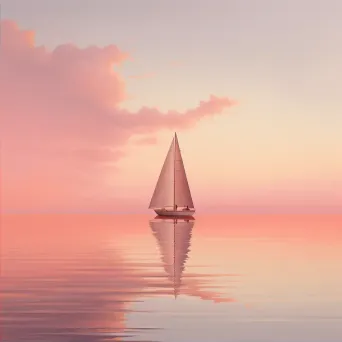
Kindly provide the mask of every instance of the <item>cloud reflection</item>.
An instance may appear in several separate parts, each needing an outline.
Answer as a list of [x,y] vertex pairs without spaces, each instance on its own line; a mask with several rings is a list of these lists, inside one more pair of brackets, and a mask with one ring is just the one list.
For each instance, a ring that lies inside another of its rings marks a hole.
[[[148,331],[156,329],[153,322],[144,325],[140,322],[133,327],[127,326],[127,314],[140,313],[147,316],[151,313],[142,302],[148,297],[154,297],[179,294],[220,301],[218,293],[207,291],[210,275],[183,273],[190,248],[190,243],[194,221],[179,221],[175,224],[156,220],[152,229],[159,244],[165,268],[161,272],[159,264],[143,258],[144,252],[123,245],[126,235],[129,242],[134,242],[141,231],[146,231],[146,218],[126,217],[107,215],[5,215],[2,219],[3,223],[2,242],[2,275],[0,287],[1,305],[0,327],[2,339],[7,342],[47,342],[63,342],[67,341],[98,342],[111,340],[120,341],[143,341]],[[165,271],[173,285],[165,283]],[[139,240],[139,247],[143,249],[144,241]]]
[[113,248],[106,248],[106,241],[118,237],[115,218],[102,216],[48,215],[6,216],[3,221],[2,262],[2,276],[0,288],[1,302],[0,331],[5,342],[41,342],[64,342],[68,341],[99,342],[111,340],[120,341],[130,340],[143,341],[144,332],[155,327],[144,326],[126,327],[126,314],[139,311],[134,309],[134,304],[143,299],[144,289],[149,285],[149,276],[144,274],[144,267],[139,263],[128,261],[126,257]]

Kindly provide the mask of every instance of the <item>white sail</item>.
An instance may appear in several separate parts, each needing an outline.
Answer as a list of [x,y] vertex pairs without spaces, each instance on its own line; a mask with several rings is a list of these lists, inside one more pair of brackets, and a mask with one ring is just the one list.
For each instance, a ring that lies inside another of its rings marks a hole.
[[189,206],[189,208],[194,208],[194,206],[190,190],[182,157],[178,142],[177,135],[175,135],[175,179],[175,202],[178,206],[183,207]]
[[174,154],[175,156],[174,139],[172,142],[165,160],[154,191],[150,204],[149,208],[153,208],[174,207]]
[[179,207],[185,207],[194,208],[193,202],[182,158],[176,134],[172,142],[165,160],[156,186],[151,200],[149,208],[156,208],[173,207],[176,205]]

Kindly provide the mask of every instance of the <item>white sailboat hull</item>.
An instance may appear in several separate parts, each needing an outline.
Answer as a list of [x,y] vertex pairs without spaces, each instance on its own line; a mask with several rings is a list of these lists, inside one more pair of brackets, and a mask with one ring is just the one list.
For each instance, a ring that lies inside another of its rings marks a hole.
[[172,210],[158,209],[154,209],[155,213],[160,216],[179,217],[193,216],[195,213],[195,209],[185,210]]

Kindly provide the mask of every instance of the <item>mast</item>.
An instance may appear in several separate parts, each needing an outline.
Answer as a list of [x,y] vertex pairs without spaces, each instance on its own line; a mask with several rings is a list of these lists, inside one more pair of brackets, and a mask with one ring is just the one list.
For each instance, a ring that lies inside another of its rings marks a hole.
[[175,205],[176,205],[175,201],[176,195],[176,142],[177,136],[175,131],[174,142],[174,160],[173,164],[174,170],[174,189],[173,194],[174,192],[173,201],[173,206],[174,210],[176,209]]

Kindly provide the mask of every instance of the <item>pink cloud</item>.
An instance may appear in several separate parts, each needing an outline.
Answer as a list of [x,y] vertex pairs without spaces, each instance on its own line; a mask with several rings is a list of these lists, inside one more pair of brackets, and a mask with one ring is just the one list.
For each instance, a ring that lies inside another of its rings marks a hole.
[[139,138],[136,142],[137,145],[153,145],[157,144],[158,140],[157,137],[153,136],[147,136],[145,137]]
[[156,74],[151,72],[151,73],[138,74],[134,75],[130,75],[129,78],[140,80],[141,79],[145,79],[152,78],[156,76]]
[[110,172],[116,162],[124,153],[124,148],[129,139],[136,134],[152,134],[161,129],[181,130],[192,127],[202,118],[221,113],[235,103],[229,99],[212,96],[207,101],[203,101],[195,108],[184,112],[170,111],[163,113],[157,109],[144,107],[135,112],[122,109],[121,105],[127,99],[124,81],[114,68],[129,58],[128,55],[115,46],[79,48],[70,44],[61,45],[50,51],[44,46],[35,46],[34,32],[22,30],[12,21],[5,20],[1,22],[0,93],[0,134],[2,142],[2,164],[3,182],[2,187],[5,209],[54,208],[81,205],[82,199],[99,196],[104,186],[103,171]]

